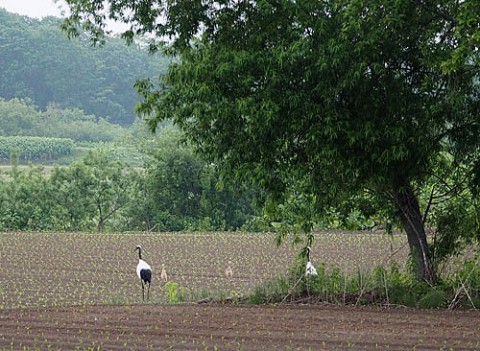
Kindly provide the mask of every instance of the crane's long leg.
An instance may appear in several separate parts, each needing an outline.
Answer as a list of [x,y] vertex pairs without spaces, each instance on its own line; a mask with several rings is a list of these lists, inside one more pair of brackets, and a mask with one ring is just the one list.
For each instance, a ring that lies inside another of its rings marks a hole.
[[144,298],[144,284],[143,280],[141,281],[142,287],[142,301],[146,300]]
[[148,285],[147,296],[147,300],[149,300],[149,296],[150,286],[151,285],[149,281]]

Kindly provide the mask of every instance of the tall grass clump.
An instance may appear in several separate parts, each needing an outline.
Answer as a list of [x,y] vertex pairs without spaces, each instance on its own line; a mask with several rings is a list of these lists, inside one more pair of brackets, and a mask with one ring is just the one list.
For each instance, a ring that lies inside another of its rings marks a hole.
[[167,282],[165,285],[166,299],[167,303],[174,303],[183,302],[186,300],[185,293],[185,288],[181,285],[175,282]]
[[455,273],[440,280],[434,286],[417,280],[413,272],[407,270],[402,270],[394,261],[387,266],[379,265],[371,271],[359,271],[346,274],[337,267],[320,264],[317,268],[318,275],[313,277],[305,277],[304,264],[299,261],[292,266],[286,276],[278,277],[266,283],[256,286],[250,294],[249,301],[254,304],[271,303],[325,302],[339,304],[350,304],[359,305],[378,304],[392,306],[402,306],[422,308],[430,308],[463,307],[476,309],[480,307],[480,266],[477,260],[465,262],[463,267]]
[[451,286],[453,290],[453,297],[450,301],[449,307],[452,308],[458,306],[465,306],[470,308],[479,309],[480,307],[480,256],[478,255],[473,259],[464,261],[460,269],[455,272],[456,273],[451,274],[447,282],[448,286]]

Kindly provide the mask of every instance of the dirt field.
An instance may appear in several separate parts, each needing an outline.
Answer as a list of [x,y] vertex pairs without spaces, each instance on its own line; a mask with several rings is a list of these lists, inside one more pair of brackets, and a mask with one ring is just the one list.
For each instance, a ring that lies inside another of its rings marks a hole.
[[[164,234],[140,233],[119,234],[45,233],[1,233],[0,238],[0,350],[446,350],[480,350],[480,311],[417,310],[400,308],[389,309],[325,305],[286,305],[261,306],[206,304],[169,304],[166,298],[166,286],[159,281],[160,266],[164,263],[169,274],[169,282],[174,282],[185,291],[186,301],[200,301],[202,289],[222,292],[228,296],[242,296],[257,284],[270,280],[275,275],[284,274],[300,250],[287,245],[276,248],[271,235],[242,233]],[[335,265],[345,271],[355,272],[368,269],[380,263],[387,264],[392,258],[401,264],[405,259],[405,238],[401,236],[388,237],[377,233],[367,234],[330,232],[319,234],[314,241],[312,259],[315,264]],[[150,303],[142,304],[140,283],[134,272],[138,257],[133,250],[138,243],[145,248],[144,257],[153,267],[154,282]],[[232,260],[234,275],[231,279],[225,276],[225,262]]]
[[[0,310],[6,308],[96,304],[136,304],[141,298],[140,282],[135,273],[138,255],[134,250],[137,243],[144,247],[143,257],[153,268],[152,301],[158,303],[165,302],[165,290],[159,279],[161,268],[164,264],[171,282],[177,283],[183,288],[187,301],[200,299],[202,291],[221,292],[227,295],[244,295],[256,285],[269,280],[274,276],[286,274],[299,252],[299,247],[293,248],[287,244],[277,248],[272,234],[232,233],[134,233],[124,234],[61,233],[0,233]],[[353,271],[369,269],[380,263],[388,264],[389,258],[401,263],[405,258],[405,238],[383,236],[379,234],[362,235],[331,232],[318,235],[313,246],[312,260],[317,267],[323,262],[328,266],[333,265],[345,271]],[[233,279],[227,279],[225,273],[228,261],[232,261]]]
[[185,304],[181,305],[160,305],[96,306],[5,310],[0,312],[0,348],[4,350],[199,350],[480,350],[480,315],[478,311],[425,311],[406,309],[389,309],[330,306],[301,306],[297,305],[267,306],[200,305]]

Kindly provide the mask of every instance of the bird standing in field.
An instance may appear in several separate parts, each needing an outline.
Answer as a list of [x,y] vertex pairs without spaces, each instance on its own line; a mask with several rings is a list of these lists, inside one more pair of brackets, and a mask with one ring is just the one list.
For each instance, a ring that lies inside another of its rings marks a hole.
[[149,293],[151,282],[152,275],[152,271],[150,265],[143,260],[142,257],[142,248],[139,244],[136,248],[138,251],[139,256],[139,260],[136,268],[136,272],[141,281],[142,287],[142,298],[144,302],[145,300],[144,292],[145,288],[145,285],[149,284],[148,285],[147,296],[147,300],[149,300]]
[[232,278],[233,276],[233,271],[231,265],[232,264],[231,261],[228,261],[228,265],[226,269],[225,270],[225,274],[227,278]]
[[316,268],[314,267],[310,260],[310,253],[311,249],[308,245],[306,249],[307,261],[305,275],[308,276],[318,276]]
[[165,268],[165,266],[166,265],[162,264],[161,277],[162,282],[166,282],[165,283],[168,281],[168,277],[167,272]]

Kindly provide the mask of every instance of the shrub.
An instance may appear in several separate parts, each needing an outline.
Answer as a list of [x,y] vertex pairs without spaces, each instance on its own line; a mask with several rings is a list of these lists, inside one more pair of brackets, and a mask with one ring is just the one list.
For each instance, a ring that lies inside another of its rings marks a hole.
[[316,301],[351,304],[366,304],[379,303],[383,304],[425,308],[439,308],[446,307],[453,297],[455,291],[460,292],[463,287],[469,291],[454,297],[464,305],[476,308],[480,305],[480,296],[478,286],[480,278],[480,266],[474,261],[466,261],[462,270],[456,273],[453,280],[442,282],[434,286],[418,281],[410,271],[401,271],[398,265],[393,262],[389,267],[379,266],[370,272],[359,271],[353,274],[346,275],[336,267],[331,267],[327,269],[324,263],[317,266],[318,275],[313,277],[305,277],[304,272],[304,264],[303,260],[299,260],[290,268],[286,277],[277,277],[266,283],[256,287],[249,296],[249,302],[255,304],[301,300],[307,298]]
[[438,308],[445,307],[446,303],[446,292],[442,290],[432,290],[428,292],[419,300],[419,306],[423,308]]

